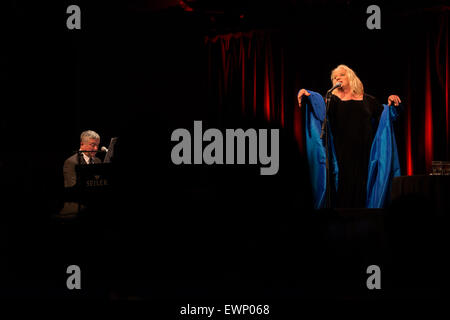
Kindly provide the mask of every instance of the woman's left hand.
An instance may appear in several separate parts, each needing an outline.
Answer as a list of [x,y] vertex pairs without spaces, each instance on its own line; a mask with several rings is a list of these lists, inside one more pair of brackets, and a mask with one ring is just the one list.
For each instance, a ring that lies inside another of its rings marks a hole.
[[401,102],[400,98],[396,95],[390,95],[388,98],[388,104],[390,107],[393,103],[396,106],[398,106]]

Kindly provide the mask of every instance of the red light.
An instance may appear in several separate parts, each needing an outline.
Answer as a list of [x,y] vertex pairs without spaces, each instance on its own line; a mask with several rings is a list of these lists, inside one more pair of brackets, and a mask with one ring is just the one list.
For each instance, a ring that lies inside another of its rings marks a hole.
[[433,130],[432,107],[432,99],[431,84],[430,65],[430,61],[429,42],[427,41],[426,73],[425,78],[425,139],[425,157],[427,173],[431,171],[431,166],[433,159]]

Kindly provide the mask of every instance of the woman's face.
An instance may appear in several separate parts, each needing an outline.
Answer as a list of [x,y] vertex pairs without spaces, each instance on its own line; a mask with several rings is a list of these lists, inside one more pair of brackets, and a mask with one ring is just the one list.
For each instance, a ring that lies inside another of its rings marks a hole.
[[347,72],[344,68],[340,67],[334,72],[333,79],[333,87],[337,82],[341,82],[342,83],[342,87],[348,87],[349,85],[348,77],[347,76]]

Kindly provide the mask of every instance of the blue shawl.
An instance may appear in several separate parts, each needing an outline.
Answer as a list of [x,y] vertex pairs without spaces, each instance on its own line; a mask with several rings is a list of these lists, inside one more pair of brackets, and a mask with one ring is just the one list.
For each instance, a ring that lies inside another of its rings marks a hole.
[[[366,208],[381,208],[385,206],[389,200],[392,177],[400,176],[400,169],[397,149],[393,127],[393,123],[398,117],[399,113],[396,107],[390,107],[387,105],[383,105],[384,109],[381,115],[378,126],[371,148],[368,171]],[[323,207],[325,203],[326,189],[326,152],[323,141],[320,138],[321,128],[325,115],[325,103],[323,98],[320,94],[307,90],[311,95],[307,97],[303,100],[305,112],[306,150],[308,162],[310,170],[310,176],[314,198],[314,207],[318,209]],[[330,168],[330,179],[333,179],[336,193],[338,186],[338,165],[334,148],[332,133],[328,125],[328,137]]]

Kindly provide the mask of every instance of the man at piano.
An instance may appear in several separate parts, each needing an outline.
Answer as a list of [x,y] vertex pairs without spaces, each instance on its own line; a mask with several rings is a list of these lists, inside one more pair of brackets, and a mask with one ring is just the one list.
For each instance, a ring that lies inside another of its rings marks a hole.
[[[79,151],[67,159],[65,160],[63,169],[64,179],[64,187],[69,188],[75,186],[77,182],[76,166],[79,165],[97,164],[103,162],[95,156],[98,150],[100,142],[100,138],[99,134],[92,130],[88,130],[81,133],[80,140],[80,146]],[[68,216],[76,215],[79,210],[79,203],[73,202],[65,202],[64,205],[59,215]]]

